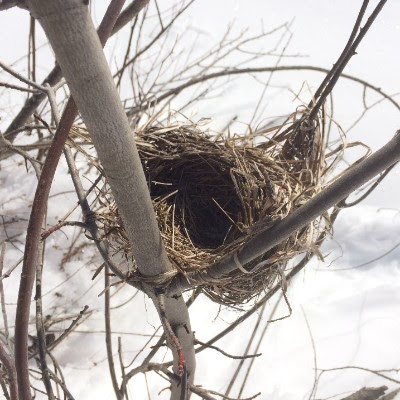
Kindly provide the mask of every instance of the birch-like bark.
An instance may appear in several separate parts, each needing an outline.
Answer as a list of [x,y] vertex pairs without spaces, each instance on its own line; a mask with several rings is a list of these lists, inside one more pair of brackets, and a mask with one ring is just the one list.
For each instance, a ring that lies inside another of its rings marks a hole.
[[[115,86],[97,34],[89,15],[85,0],[30,0],[30,11],[41,24],[55,53],[57,61],[70,88],[71,92],[90,134],[107,177],[126,230],[139,271],[143,275],[149,277],[167,273],[172,269],[161,238],[147,185],[131,130]],[[195,363],[193,340],[187,308],[181,296],[171,297],[166,294],[166,315],[184,349],[186,366],[189,376],[189,381],[193,382]],[[174,384],[172,390],[172,399],[180,399],[180,389]],[[153,298],[152,288],[148,288],[148,293]],[[175,360],[176,353],[172,348]]]
[[55,53],[58,62],[67,81],[74,99],[89,131],[123,219],[126,231],[132,245],[135,259],[141,273],[146,276],[153,276],[170,270],[171,268],[162,242],[145,178],[132,133],[117,92],[97,34],[91,20],[84,0],[31,0],[30,5],[31,11],[43,27]]

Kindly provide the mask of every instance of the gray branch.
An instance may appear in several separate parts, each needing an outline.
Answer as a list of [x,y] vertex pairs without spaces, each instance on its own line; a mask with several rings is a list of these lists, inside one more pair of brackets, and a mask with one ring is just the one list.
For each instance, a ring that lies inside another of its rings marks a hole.
[[[371,179],[400,160],[400,131],[397,131],[396,135],[383,147],[365,160],[354,165],[344,174],[314,197],[291,214],[271,227],[257,234],[236,253],[237,259],[235,263],[235,253],[231,253],[202,273],[205,279],[210,278],[214,279],[230,273],[237,268],[237,261],[242,265],[246,264],[265,253],[297,231],[310,223],[327,210],[335,205]],[[184,279],[181,280],[183,287],[188,286],[187,281]]]
[[[82,0],[31,0],[29,4],[33,15],[41,24],[55,53],[56,58],[90,134],[107,177],[127,233],[139,272],[144,276],[151,277],[170,272],[172,267],[169,261],[161,238],[147,185],[131,129],[116,89],[97,34],[92,22],[87,8]],[[195,366],[193,335],[190,328],[188,312],[182,296],[171,297],[166,293],[165,313],[184,350],[186,367],[189,377],[189,382],[193,382]],[[172,388],[172,399],[179,399],[181,389],[175,383]],[[151,287],[147,287],[147,292],[154,300],[155,292]],[[176,367],[176,352],[172,348]]]
[[382,395],[384,395],[386,390],[389,389],[385,386],[380,386],[382,387],[372,388],[365,387],[356,392],[349,396],[341,400],[375,400],[379,399]]
[[[27,99],[23,107],[15,117],[5,132],[5,137],[12,142],[17,134],[15,131],[27,122],[36,109],[46,97],[46,93],[39,92],[39,93],[33,95]],[[123,11],[118,18],[112,31],[112,35],[116,34],[121,29],[141,11],[147,4],[150,0],[133,0]],[[62,76],[61,70],[57,64],[44,80],[42,86],[48,85],[53,86],[55,85],[61,80]],[[21,3],[18,1],[3,0],[3,3]],[[0,10],[2,4],[0,0]]]
[[26,9],[28,8],[25,0],[0,0],[0,11],[6,10],[12,8],[16,6],[22,8]]

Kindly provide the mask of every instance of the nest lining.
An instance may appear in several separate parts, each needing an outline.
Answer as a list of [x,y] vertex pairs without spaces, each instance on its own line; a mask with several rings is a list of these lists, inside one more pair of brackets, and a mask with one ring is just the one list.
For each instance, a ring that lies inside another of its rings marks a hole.
[[[219,139],[215,140],[195,125],[178,125],[167,127],[151,127],[136,133],[136,141],[163,240],[169,257],[178,272],[189,275],[193,271],[203,270],[228,253],[238,249],[258,232],[284,217],[319,192],[326,169],[324,142],[318,121],[312,131],[312,140],[299,140],[299,130],[286,132],[283,136],[278,128],[272,136],[264,137],[263,144],[255,145],[249,138]],[[245,267],[251,273],[245,274],[239,269],[220,279],[200,283],[205,293],[215,301],[230,305],[240,305],[270,288],[281,275],[290,259],[309,248],[313,238],[322,231],[330,229],[328,218],[322,218],[295,234]],[[116,253],[122,254],[127,258],[131,257],[130,245],[109,188],[105,182],[105,188],[99,192],[98,200],[101,207],[96,212],[108,241]],[[295,147],[294,143],[302,143],[302,148]],[[309,128],[303,131],[310,138]],[[132,272],[135,276],[134,262]]]

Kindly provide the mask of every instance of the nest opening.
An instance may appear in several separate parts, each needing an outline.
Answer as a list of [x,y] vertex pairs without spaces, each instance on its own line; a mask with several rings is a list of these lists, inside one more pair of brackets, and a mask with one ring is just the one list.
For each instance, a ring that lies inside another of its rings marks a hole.
[[195,247],[205,249],[215,249],[230,242],[236,238],[239,232],[236,223],[241,219],[242,209],[241,202],[235,190],[230,173],[230,166],[222,163],[218,160],[209,157],[205,159],[199,154],[183,157],[177,164],[176,160],[166,163],[165,161],[156,168],[154,162],[147,165],[147,171],[157,171],[156,175],[151,172],[149,178],[151,196],[165,202],[173,208],[175,226],[179,229],[181,234],[188,236]]
[[[229,137],[213,138],[195,125],[151,126],[137,132],[135,139],[148,185],[162,238],[169,258],[177,271],[184,274],[187,279],[202,286],[202,290],[214,301],[227,305],[240,306],[272,287],[277,280],[281,279],[290,259],[301,253],[317,248],[312,243],[320,243],[330,229],[329,215],[319,218],[305,228],[293,234],[269,251],[244,266],[246,273],[239,268],[220,278],[214,278],[199,274],[227,255],[239,250],[257,234],[288,215],[320,191],[328,174],[334,163],[327,164],[323,120],[317,119],[311,133],[312,140],[305,139],[301,124],[292,124],[290,128],[284,130],[279,126],[259,136]],[[132,249],[108,184],[105,180],[105,187],[99,191],[98,201],[97,220],[115,256],[122,254],[128,262],[129,279],[142,279],[134,262]],[[339,146],[336,151],[328,153],[329,157],[339,157],[344,148]],[[79,131],[79,137],[90,141]]]

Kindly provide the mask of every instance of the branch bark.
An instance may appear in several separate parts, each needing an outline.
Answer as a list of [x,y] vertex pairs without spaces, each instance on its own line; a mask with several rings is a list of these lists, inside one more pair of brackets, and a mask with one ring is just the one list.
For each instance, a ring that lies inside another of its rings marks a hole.
[[[212,278],[213,279],[223,276],[238,268],[237,261],[243,266],[263,254],[290,236],[291,234],[304,227],[330,208],[334,206],[349,195],[356,189],[366,183],[375,176],[382,172],[400,160],[400,129],[391,141],[365,160],[354,165],[346,171],[343,175],[305,204],[284,219],[280,221],[270,228],[257,234],[236,253],[231,253],[202,273],[202,279]],[[187,279],[181,279],[182,286],[188,286]]]
[[[27,122],[29,118],[34,112],[36,109],[46,97],[46,93],[39,92],[33,95],[27,99],[23,107],[10,124],[4,134],[6,138],[12,142],[16,136],[15,131]],[[132,3],[125,8],[118,18],[111,33],[111,36],[115,34],[127,24],[131,20],[148,4],[149,0],[133,0]],[[62,75],[60,67],[57,64],[44,80],[42,86],[48,85],[53,86],[57,84],[61,79]]]
[[[55,53],[57,60],[68,83],[73,96],[92,138],[123,220],[124,226],[131,244],[136,263],[140,273],[147,277],[157,276],[171,272],[172,268],[163,245],[147,185],[129,123],[121,103],[99,41],[87,9],[81,0],[31,0],[30,4],[32,12],[42,25]],[[182,296],[170,296],[165,293],[165,315],[181,344],[185,357],[185,364],[189,378],[189,382],[193,382],[195,363],[193,340],[187,309]],[[172,388],[172,399],[180,399],[180,388],[175,383]],[[146,291],[157,305],[155,292],[151,286],[146,286]],[[174,366],[178,368],[178,354],[171,345],[174,356]]]
[[[31,296],[38,256],[41,226],[45,213],[51,185],[61,154],[67,136],[77,114],[77,110],[74,100],[70,98],[65,109],[47,156],[40,177],[32,206],[32,210],[28,226],[25,247],[23,267],[20,282],[17,305],[15,329],[15,363],[17,374],[18,387],[19,395],[21,400],[30,400],[31,398],[28,365],[28,334]],[[114,8],[112,2],[111,5],[107,10],[106,17],[107,21],[113,25],[115,20],[113,21],[108,18],[110,13],[112,13]],[[103,29],[103,33],[107,33],[109,29]],[[106,37],[101,39],[104,43],[107,39]]]
[[341,400],[376,400],[380,398],[381,396],[385,394],[385,392],[388,388],[386,386],[382,386],[380,387],[375,388],[369,387],[365,387],[356,392],[349,396]]
[[27,9],[28,8],[25,0],[0,0],[0,11],[6,10],[12,8],[16,6],[18,7]]

